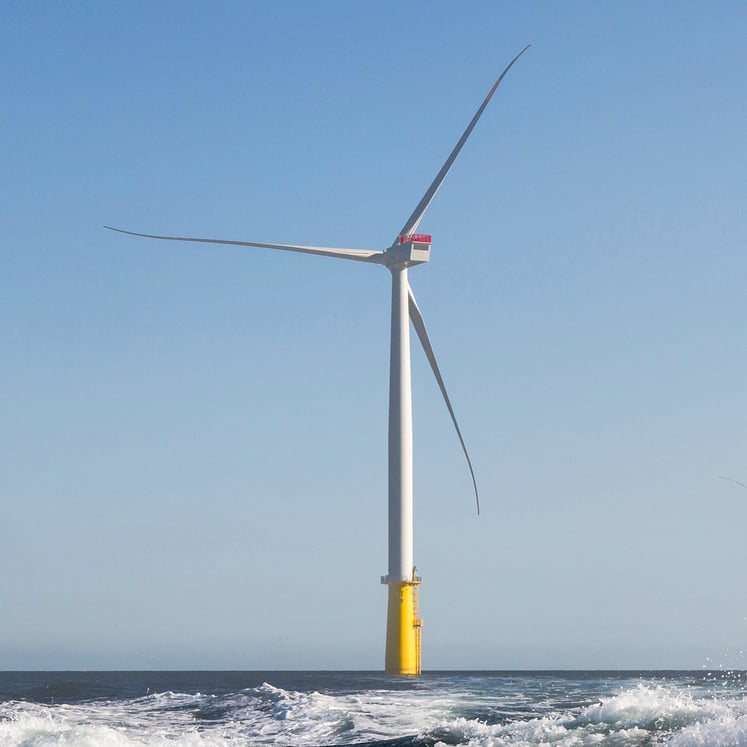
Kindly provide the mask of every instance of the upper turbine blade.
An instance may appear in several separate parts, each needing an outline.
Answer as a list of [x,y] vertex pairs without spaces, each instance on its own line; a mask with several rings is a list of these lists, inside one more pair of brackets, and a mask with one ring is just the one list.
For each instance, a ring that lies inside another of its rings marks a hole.
[[479,495],[474,470],[452,406],[448,395],[426,330],[425,324],[411,288],[409,286],[409,315],[441,391],[464,453],[471,475],[475,493],[478,516],[480,511]]
[[519,52],[503,71],[494,84],[441,169],[410,217],[394,241],[396,242],[399,236],[409,235],[415,232],[424,214],[463,146],[499,85],[512,66],[531,45],[527,46]]
[[203,238],[154,235],[134,232],[108,226],[103,226],[107,229],[130,235],[157,239],[194,242],[256,247],[282,250],[355,260],[368,262],[381,263],[384,251],[335,248],[298,245],[276,244]]

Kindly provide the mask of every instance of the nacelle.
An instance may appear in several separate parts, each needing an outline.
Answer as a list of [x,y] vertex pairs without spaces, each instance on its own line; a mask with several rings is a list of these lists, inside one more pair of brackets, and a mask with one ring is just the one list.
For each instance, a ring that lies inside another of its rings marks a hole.
[[423,234],[410,234],[412,235],[400,236],[395,244],[386,251],[387,260],[386,265],[403,265],[408,267],[429,261],[430,255],[431,239],[431,235]]

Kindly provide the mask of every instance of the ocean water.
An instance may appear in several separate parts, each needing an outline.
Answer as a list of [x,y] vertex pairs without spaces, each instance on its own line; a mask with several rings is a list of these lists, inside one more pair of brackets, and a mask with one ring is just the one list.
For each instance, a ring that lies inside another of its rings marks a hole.
[[364,672],[0,672],[0,745],[115,747],[138,745],[267,745],[289,747],[333,745],[366,745],[370,747],[486,747],[548,745],[567,747],[649,745],[696,746],[747,745],[747,673],[737,672],[433,672],[414,679]]

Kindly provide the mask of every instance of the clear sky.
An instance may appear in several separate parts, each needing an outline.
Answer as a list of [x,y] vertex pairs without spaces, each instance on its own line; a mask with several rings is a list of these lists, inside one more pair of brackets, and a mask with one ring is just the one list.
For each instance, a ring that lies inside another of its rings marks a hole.
[[0,64],[3,74],[0,126],[0,668],[382,669],[386,595],[386,447],[389,273],[375,266],[261,250],[148,241],[106,232],[103,223],[145,232],[384,249],[409,215],[500,71],[527,42],[532,44],[499,89],[420,226],[434,236],[431,262],[410,274],[475,465],[484,513],[476,517],[468,472],[426,360],[414,347],[416,564],[423,576],[424,668],[747,668],[746,489],[720,476],[747,483],[747,294],[747,6],[742,2],[215,2],[29,2],[0,4]]

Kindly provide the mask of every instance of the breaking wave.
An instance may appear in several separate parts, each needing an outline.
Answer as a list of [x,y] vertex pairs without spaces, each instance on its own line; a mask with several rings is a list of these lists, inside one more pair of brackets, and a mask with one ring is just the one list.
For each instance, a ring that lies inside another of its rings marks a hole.
[[[742,687],[717,688],[689,683],[627,682],[616,689],[606,682],[580,687],[578,682],[503,678],[499,683],[489,678],[471,680],[468,685],[457,677],[444,676],[406,690],[379,688],[326,691],[285,689],[268,684],[227,693],[181,693],[168,691],[131,698],[95,698],[72,703],[43,703],[16,699],[0,703],[0,747],[64,745],[72,747],[127,747],[142,745],[309,747],[352,745],[370,747],[487,747],[550,745],[561,747],[670,745],[674,747],[711,747],[747,745],[747,701]],[[607,694],[596,694],[607,687]]]

